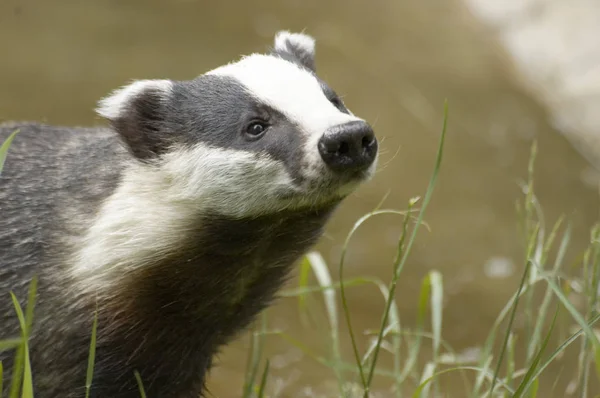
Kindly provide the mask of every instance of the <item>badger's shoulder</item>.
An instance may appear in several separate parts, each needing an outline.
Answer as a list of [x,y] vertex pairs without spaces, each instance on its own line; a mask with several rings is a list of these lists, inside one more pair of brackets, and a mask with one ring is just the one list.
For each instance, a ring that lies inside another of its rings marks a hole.
[[121,173],[121,165],[127,157],[127,152],[121,146],[117,137],[109,129],[53,126],[43,124],[23,122],[0,125],[0,142],[4,141],[9,135],[18,130],[9,149],[3,170],[0,175],[0,253],[0,275],[11,278],[17,269],[28,269],[32,271],[44,264],[49,268],[52,264],[49,260],[56,257],[47,255],[52,246],[57,252],[64,251],[57,241],[83,232],[89,222],[89,217],[114,190],[118,183]]
[[0,124],[0,142],[4,142],[13,132],[18,131],[10,146],[0,179],[0,196],[5,204],[14,194],[34,195],[26,199],[32,200],[42,193],[50,194],[45,199],[56,200],[55,195],[70,195],[86,187],[104,187],[114,185],[114,177],[119,174],[120,165],[126,157],[126,153],[115,134],[108,129],[100,128],[53,126],[37,123],[24,122]]

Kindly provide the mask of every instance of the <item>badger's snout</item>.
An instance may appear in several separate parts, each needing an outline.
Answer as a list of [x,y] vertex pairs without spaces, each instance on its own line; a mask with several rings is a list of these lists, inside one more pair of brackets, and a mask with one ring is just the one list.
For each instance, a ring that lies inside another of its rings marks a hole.
[[378,146],[377,140],[370,125],[363,121],[355,121],[336,126],[328,130],[320,139],[318,145],[318,149],[321,156],[326,165],[335,172],[357,172],[368,168],[376,158]]

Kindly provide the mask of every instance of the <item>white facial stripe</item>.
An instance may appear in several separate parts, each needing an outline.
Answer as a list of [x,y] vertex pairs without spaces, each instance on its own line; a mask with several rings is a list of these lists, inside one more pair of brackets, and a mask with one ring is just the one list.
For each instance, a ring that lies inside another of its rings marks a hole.
[[257,99],[281,112],[300,127],[310,136],[320,136],[329,128],[341,124],[362,119],[341,112],[330,103],[323,93],[318,81],[311,73],[292,63],[274,56],[254,54],[244,58],[238,62],[226,65],[209,72],[207,74],[233,77],[245,86]]

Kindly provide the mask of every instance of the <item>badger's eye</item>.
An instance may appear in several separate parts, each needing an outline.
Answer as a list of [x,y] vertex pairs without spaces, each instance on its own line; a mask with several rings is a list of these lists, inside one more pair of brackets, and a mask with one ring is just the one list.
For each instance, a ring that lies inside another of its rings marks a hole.
[[268,126],[265,122],[259,121],[254,121],[249,124],[246,129],[246,134],[253,138],[257,138],[261,136],[266,130]]

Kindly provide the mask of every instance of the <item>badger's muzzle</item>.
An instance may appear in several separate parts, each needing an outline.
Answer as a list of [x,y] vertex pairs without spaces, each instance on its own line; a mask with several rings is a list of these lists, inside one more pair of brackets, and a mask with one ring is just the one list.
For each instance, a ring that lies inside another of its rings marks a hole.
[[332,170],[339,173],[355,173],[365,170],[371,166],[377,155],[378,143],[371,126],[367,123],[363,121],[355,121],[336,126],[328,130],[320,139],[318,145],[319,152],[326,165]]

